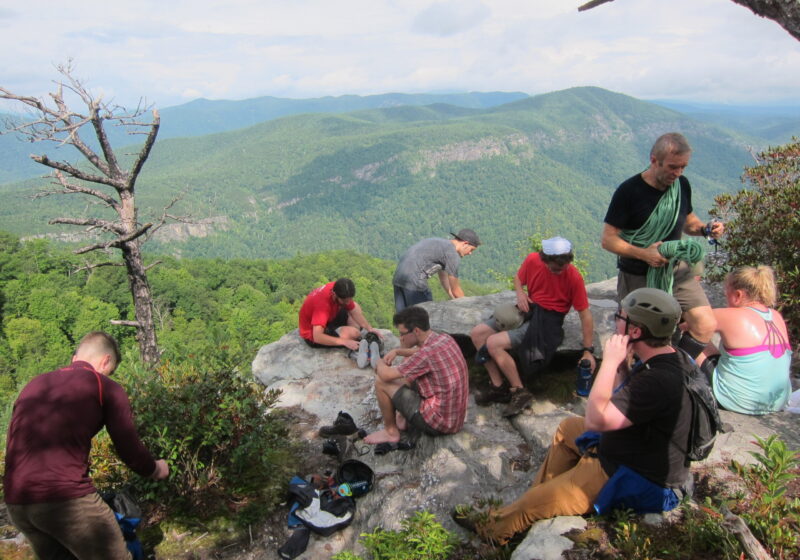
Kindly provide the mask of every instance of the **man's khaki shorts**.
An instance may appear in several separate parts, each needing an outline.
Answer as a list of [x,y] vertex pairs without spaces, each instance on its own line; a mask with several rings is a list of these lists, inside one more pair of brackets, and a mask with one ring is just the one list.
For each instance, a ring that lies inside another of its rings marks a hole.
[[[685,262],[680,262],[674,269],[673,295],[680,305],[683,311],[687,311],[697,307],[710,306],[709,301],[699,282],[695,277],[691,267]],[[636,289],[646,287],[646,275],[636,275],[620,271],[618,277],[617,292],[620,302],[628,294]]]

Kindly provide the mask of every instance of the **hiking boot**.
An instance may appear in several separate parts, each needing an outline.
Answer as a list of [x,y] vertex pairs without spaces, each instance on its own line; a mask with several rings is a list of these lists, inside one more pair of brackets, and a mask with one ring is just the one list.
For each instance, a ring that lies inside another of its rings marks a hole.
[[382,354],[383,350],[383,342],[381,338],[377,334],[373,332],[367,332],[363,338],[365,338],[371,347],[371,344],[374,342],[378,344],[379,350],[379,354]]
[[377,341],[369,342],[369,354],[370,364],[373,369],[377,369],[377,367],[381,357],[380,349],[380,345]]
[[320,428],[319,435],[322,437],[328,438],[334,435],[350,435],[359,431],[352,417],[347,412],[340,411],[332,426],[324,426]]
[[491,385],[487,388],[477,390],[475,394],[475,401],[478,406],[485,406],[494,403],[508,403],[511,399],[512,395],[507,384],[503,383],[502,385],[498,386]]
[[364,368],[369,361],[369,342],[365,339],[360,339],[359,346],[356,358],[356,363],[359,368]]
[[492,359],[490,355],[486,343],[478,349],[474,359],[474,362],[479,365],[483,365]]
[[523,387],[515,390],[511,392],[511,400],[502,412],[502,417],[509,417],[514,416],[522,412],[526,407],[530,405],[534,397],[532,393]]

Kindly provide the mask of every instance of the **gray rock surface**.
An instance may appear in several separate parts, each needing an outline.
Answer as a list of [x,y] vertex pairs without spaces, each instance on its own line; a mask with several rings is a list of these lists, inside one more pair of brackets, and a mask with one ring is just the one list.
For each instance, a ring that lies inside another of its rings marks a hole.
[[[509,421],[500,415],[501,404],[478,408],[471,395],[465,428],[455,435],[436,438],[422,437],[414,449],[375,457],[370,447],[359,443],[349,447],[349,456],[366,451],[360,458],[376,471],[376,487],[371,493],[359,499],[356,519],[350,527],[327,538],[313,537],[303,559],[324,559],[342,550],[362,551],[357,535],[377,528],[399,529],[401,521],[418,510],[425,509],[435,514],[447,529],[465,533],[450,520],[449,512],[454,505],[489,498],[512,501],[528,487],[545,453],[556,426],[566,416],[583,413],[583,399],[562,406],[538,399],[530,409]],[[254,376],[266,386],[283,390],[278,407],[300,407],[314,419],[307,432],[312,440],[319,426],[331,423],[339,410],[346,410],[355,418],[358,425],[371,431],[380,427],[380,417],[374,393],[372,369],[357,369],[343,349],[312,349],[302,342],[295,331],[261,349],[253,363]],[[728,461],[753,462],[748,451],[755,451],[753,434],[764,437],[777,432],[791,448],[800,449],[800,415],[781,413],[761,418],[722,412],[723,419],[733,425],[735,431],[721,435],[710,458],[692,468],[713,468],[718,464],[722,473]],[[513,298],[511,291],[498,294],[425,304],[435,329],[454,334],[466,334],[473,325],[489,316],[495,305]],[[560,551],[570,547],[560,535],[581,522],[572,517],[539,522],[528,537],[534,557],[521,550],[512,558],[560,558]],[[613,280],[589,287],[598,353],[613,327],[612,317],[616,307]],[[578,350],[581,345],[579,324],[574,313],[565,326],[566,334],[562,350]],[[398,339],[386,331],[386,348],[397,347]],[[268,558],[277,558],[273,551],[266,551]]]

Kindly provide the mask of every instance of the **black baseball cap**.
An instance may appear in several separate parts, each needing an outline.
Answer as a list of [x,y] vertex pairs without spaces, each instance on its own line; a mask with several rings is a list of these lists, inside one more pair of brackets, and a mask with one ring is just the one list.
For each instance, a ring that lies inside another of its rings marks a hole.
[[481,245],[480,239],[476,233],[472,229],[464,228],[459,230],[457,234],[451,232],[451,234],[455,239],[466,242],[475,247],[477,247]]

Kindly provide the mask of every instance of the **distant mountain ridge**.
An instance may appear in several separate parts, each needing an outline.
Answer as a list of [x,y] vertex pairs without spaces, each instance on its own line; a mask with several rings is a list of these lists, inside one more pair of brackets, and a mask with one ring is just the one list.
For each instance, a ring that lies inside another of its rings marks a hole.
[[[161,125],[158,137],[159,141],[170,138],[200,136],[244,128],[281,117],[306,113],[344,113],[363,109],[446,104],[458,107],[477,109],[492,107],[527,97],[523,92],[471,92],[440,94],[430,93],[414,94],[392,93],[365,96],[349,95],[301,99],[282,98],[267,96],[236,101],[197,99],[181,105],[160,109]],[[0,184],[41,174],[41,168],[28,157],[30,153],[39,153],[44,145],[19,142],[15,137],[0,135]],[[114,146],[123,146],[139,139],[130,137],[120,130],[113,129],[109,131]],[[64,151],[47,146],[46,152],[54,157],[65,158]]]
[[[695,149],[687,174],[694,188],[693,205],[702,217],[714,194],[740,189],[739,174],[750,160],[747,137],[691,118],[670,109],[598,88],[582,87],[526,98],[491,108],[467,108],[441,104],[368,109],[342,114],[302,114],[263,122],[249,128],[198,137],[165,139],[156,145],[140,179],[137,197],[141,207],[156,210],[182,190],[185,198],[172,212],[213,219],[192,233],[176,227],[174,236],[148,245],[150,251],[189,256],[224,257],[278,257],[336,249],[350,249],[393,261],[416,240],[471,226],[485,242],[462,266],[467,279],[486,281],[513,272],[519,264],[527,235],[563,234],[575,243],[578,256],[587,263],[590,279],[602,279],[614,274],[614,259],[599,247],[599,233],[611,193],[621,181],[646,167],[651,143],[661,133],[675,129],[686,134]],[[31,183],[20,184],[0,186],[0,219],[6,228],[21,234],[52,232],[45,219],[67,211],[83,213],[85,201],[49,197],[32,202],[20,197]]]

